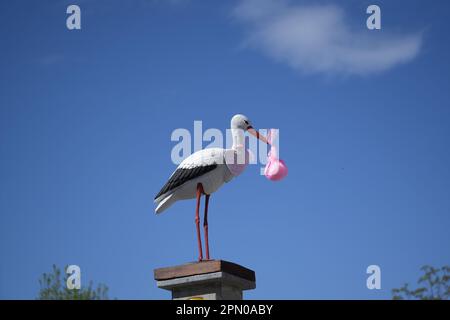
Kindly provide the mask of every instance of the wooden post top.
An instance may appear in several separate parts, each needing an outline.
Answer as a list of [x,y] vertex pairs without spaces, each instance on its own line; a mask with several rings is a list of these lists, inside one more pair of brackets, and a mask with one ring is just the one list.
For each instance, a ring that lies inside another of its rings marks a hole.
[[222,260],[207,260],[205,261],[189,263],[177,266],[158,268],[154,270],[154,276],[155,280],[160,281],[203,274],[218,272],[223,272],[251,281],[255,282],[256,279],[254,271],[234,263]]

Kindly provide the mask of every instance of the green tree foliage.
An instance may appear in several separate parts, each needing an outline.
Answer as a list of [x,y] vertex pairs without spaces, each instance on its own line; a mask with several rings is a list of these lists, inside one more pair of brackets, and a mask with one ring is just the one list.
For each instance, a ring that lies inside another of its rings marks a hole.
[[39,280],[40,286],[40,290],[37,299],[40,300],[108,300],[108,287],[103,284],[99,284],[95,289],[91,280],[89,285],[78,290],[77,289],[69,290],[66,285],[66,283],[68,276],[66,273],[62,274],[61,270],[55,265],[53,265],[53,269],[51,273],[44,273]]
[[408,299],[429,300],[448,300],[450,297],[450,266],[444,266],[441,268],[436,268],[426,265],[421,268],[424,274],[419,278],[418,283],[419,287],[412,290],[406,282],[401,288],[397,288],[392,290],[393,299],[398,300]]

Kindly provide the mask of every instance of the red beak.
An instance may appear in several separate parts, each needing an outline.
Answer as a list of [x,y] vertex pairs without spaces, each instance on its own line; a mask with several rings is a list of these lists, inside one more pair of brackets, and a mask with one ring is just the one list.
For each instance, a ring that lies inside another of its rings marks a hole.
[[253,128],[254,127],[249,126],[247,129],[247,130],[249,133],[265,143],[270,145],[266,137],[265,137]]

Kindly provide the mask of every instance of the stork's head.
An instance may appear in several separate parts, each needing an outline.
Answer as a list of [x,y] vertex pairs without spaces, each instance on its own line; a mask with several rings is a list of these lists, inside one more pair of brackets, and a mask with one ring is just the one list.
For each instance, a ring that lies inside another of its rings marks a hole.
[[254,129],[249,119],[244,115],[240,114],[235,114],[231,120],[231,129],[239,129],[244,131],[248,131],[251,134],[265,143],[268,143],[267,139],[257,131]]

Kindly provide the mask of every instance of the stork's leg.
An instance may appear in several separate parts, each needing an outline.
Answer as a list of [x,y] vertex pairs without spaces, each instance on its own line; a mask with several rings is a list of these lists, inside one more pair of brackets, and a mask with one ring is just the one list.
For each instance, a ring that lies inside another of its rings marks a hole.
[[209,199],[210,195],[206,194],[205,199],[204,223],[203,221],[204,230],[205,247],[206,253],[206,260],[210,260],[209,251],[208,232],[208,219],[207,221],[208,209]]
[[197,184],[197,188],[196,201],[197,199],[196,206],[196,214],[195,219],[197,235],[198,240],[199,256],[199,261],[202,261],[203,259],[202,246],[201,242],[200,225],[200,219],[199,215],[200,203],[201,195],[203,192],[203,188],[201,184]]

